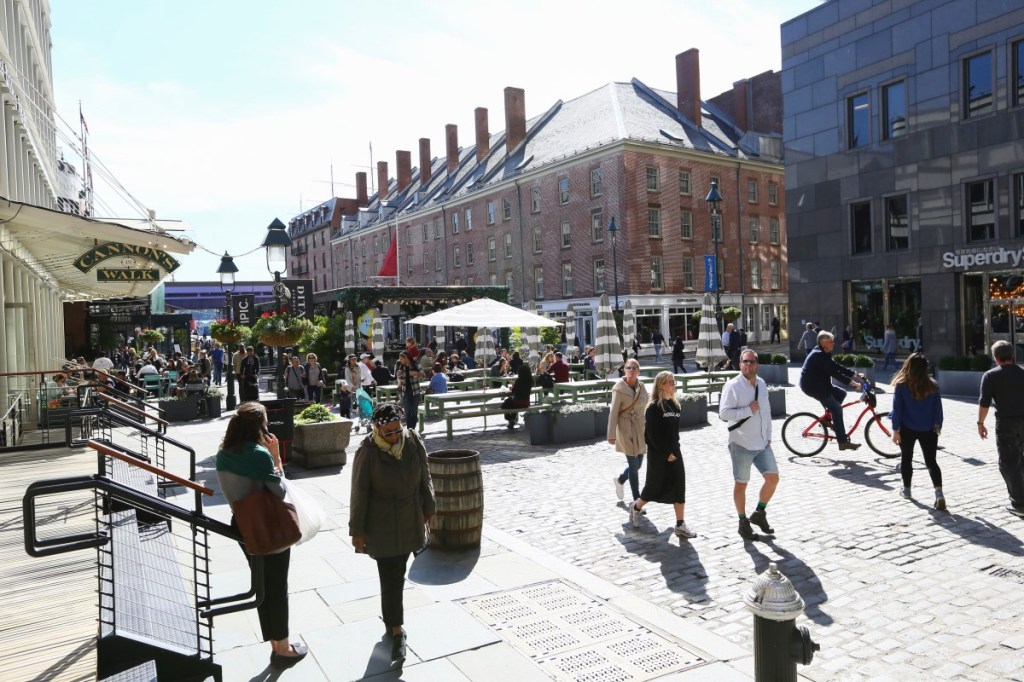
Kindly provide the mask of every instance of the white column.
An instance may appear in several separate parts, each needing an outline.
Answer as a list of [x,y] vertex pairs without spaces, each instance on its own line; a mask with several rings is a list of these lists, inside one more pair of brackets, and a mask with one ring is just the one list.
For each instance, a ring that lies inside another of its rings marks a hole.
[[[10,267],[10,260],[2,253],[0,253],[0,311],[4,311],[6,274]],[[0,406],[5,412],[9,405],[7,398],[8,392],[8,379],[5,377],[0,377]],[[0,352],[0,373],[4,373],[9,372],[6,353]],[[0,326],[0,349],[6,348],[7,344],[6,335],[6,324]]]
[[21,337],[18,328],[18,309],[12,306],[17,303],[16,279],[14,270],[17,267],[15,261],[7,260],[3,272],[5,297],[4,302],[4,320],[7,333],[4,348],[4,353],[9,371],[17,371],[20,365],[18,357],[18,342]]

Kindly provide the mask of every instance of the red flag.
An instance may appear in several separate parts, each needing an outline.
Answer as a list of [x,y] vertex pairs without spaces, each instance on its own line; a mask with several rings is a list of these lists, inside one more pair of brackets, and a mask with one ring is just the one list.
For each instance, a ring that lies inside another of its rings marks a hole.
[[391,240],[390,246],[379,272],[377,276],[397,277],[398,273],[397,262],[397,233],[396,238]]

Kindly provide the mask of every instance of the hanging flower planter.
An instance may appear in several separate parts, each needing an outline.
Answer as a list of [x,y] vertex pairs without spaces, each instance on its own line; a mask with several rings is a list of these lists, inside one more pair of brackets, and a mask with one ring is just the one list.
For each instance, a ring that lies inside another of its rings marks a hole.
[[164,341],[164,335],[159,331],[155,329],[144,329],[139,332],[138,338],[141,342],[149,344],[156,344]]
[[303,335],[313,330],[313,325],[311,321],[282,311],[264,313],[252,327],[252,338],[268,346],[275,347],[296,345]]
[[234,344],[241,342],[248,338],[250,332],[249,328],[223,319],[210,323],[210,334],[213,339],[221,343]]

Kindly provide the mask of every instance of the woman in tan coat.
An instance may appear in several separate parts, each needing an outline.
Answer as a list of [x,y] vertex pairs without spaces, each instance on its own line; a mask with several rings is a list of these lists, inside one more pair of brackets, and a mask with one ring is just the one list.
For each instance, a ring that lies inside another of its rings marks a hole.
[[612,398],[609,414],[607,437],[609,443],[615,446],[616,451],[626,454],[627,468],[613,479],[617,497],[621,501],[624,496],[624,483],[628,478],[633,500],[638,499],[640,495],[638,474],[646,452],[645,433],[645,412],[648,401],[648,393],[639,375],[640,366],[636,359],[629,359],[625,364],[625,376],[617,381],[612,388]]

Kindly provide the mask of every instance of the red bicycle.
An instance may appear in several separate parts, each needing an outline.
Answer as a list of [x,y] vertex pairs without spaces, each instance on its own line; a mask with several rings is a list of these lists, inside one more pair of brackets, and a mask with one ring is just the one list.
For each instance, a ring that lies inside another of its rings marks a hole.
[[[797,413],[789,417],[783,424],[782,433],[783,442],[790,451],[801,457],[813,456],[821,452],[828,442],[837,439],[833,434],[832,415],[828,410],[821,416],[806,412]],[[866,405],[848,432],[850,436],[856,431],[864,418],[868,417],[864,427],[866,442],[872,450],[883,457],[894,458],[901,455],[899,446],[892,442],[893,431],[882,419],[889,417],[889,412],[876,412],[877,399],[868,381],[863,379],[863,390],[859,399],[842,405],[844,409],[862,402]]]

